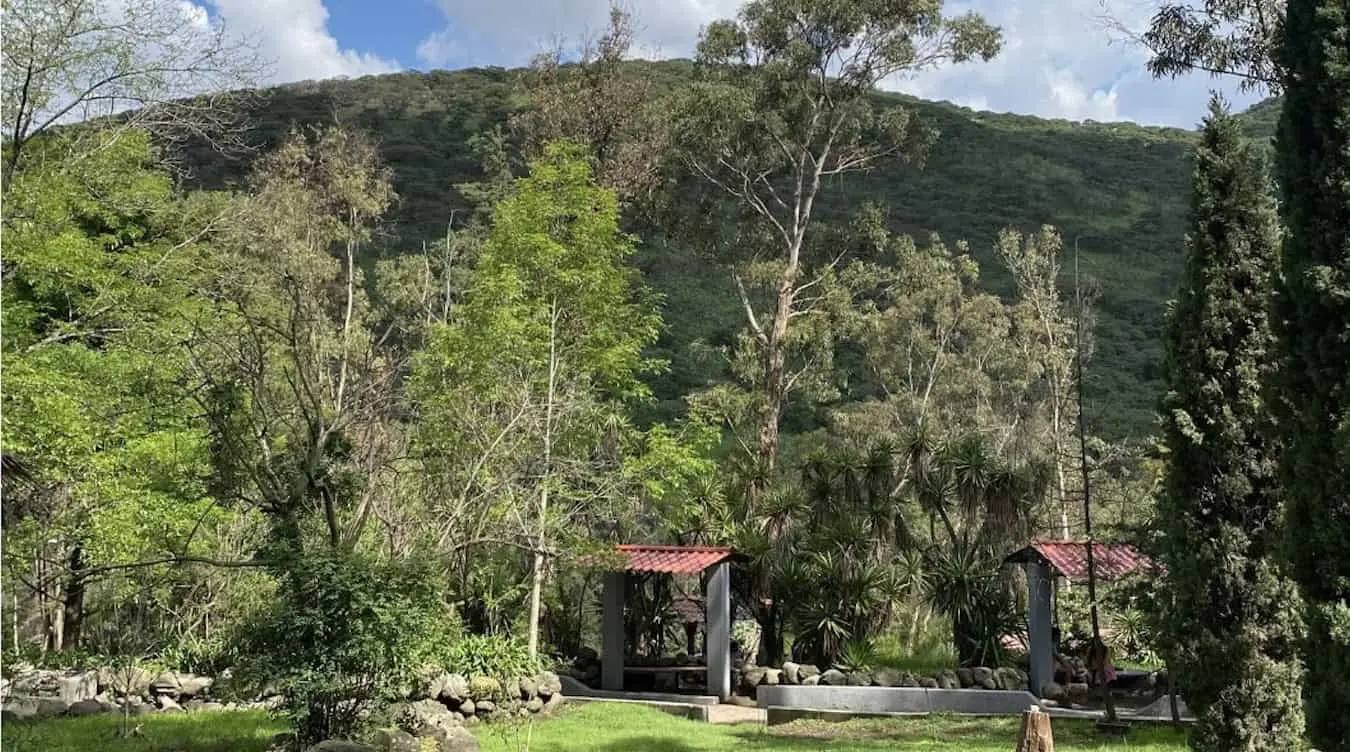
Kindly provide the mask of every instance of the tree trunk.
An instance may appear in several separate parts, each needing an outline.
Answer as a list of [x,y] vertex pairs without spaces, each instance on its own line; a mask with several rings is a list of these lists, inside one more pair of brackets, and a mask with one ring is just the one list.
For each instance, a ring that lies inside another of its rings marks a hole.
[[912,651],[919,635],[919,629],[923,608],[922,603],[915,606],[913,613],[910,626],[908,632],[906,643],[907,650]]
[[[751,323],[763,348],[763,402],[757,446],[759,464],[749,489],[750,509],[755,509],[771,485],[776,470],[780,444],[780,421],[787,399],[788,388],[786,369],[786,354],[788,330],[795,302],[797,265],[795,252],[789,254],[789,262],[778,284],[773,318],[767,331],[760,329],[750,313]],[[743,298],[747,311],[751,310],[748,298]]]
[[[545,564],[543,549],[543,535],[541,531],[536,549],[533,555],[529,612],[528,650],[531,657],[537,656],[538,652],[540,627]],[[546,484],[541,491],[540,512],[542,530],[543,517],[546,513],[548,502],[548,489]]]
[[958,665],[968,667],[981,665],[982,658],[975,642],[970,636],[973,630],[973,626],[968,618],[958,618],[953,620],[952,628],[953,632],[953,639],[958,655]]
[[1050,716],[1034,706],[1023,713],[1022,718],[1021,730],[1016,752],[1053,752],[1054,744]]
[[1058,386],[1053,386],[1052,391],[1052,426],[1053,450],[1055,455],[1056,493],[1060,519],[1060,540],[1070,540],[1071,534],[1069,519],[1069,503],[1066,476],[1064,465],[1064,443],[1062,433],[1062,417],[1061,404]]
[[757,664],[763,666],[777,666],[782,659],[784,643],[779,608],[775,602],[765,607],[757,610],[757,621],[760,627],[761,633],[756,659]]
[[780,443],[780,423],[786,397],[784,379],[785,355],[783,342],[771,337],[766,346],[764,373],[764,403],[760,421],[757,449],[759,461],[757,471],[750,484],[750,509],[758,509],[772,484],[777,465]]
[[541,480],[538,513],[538,526],[533,562],[530,595],[528,638],[528,651],[531,658],[538,655],[541,604],[545,570],[545,557],[547,538],[547,519],[549,500],[549,486],[551,481],[552,431],[555,407],[558,370],[557,337],[560,311],[555,301],[551,308],[551,319],[548,370],[543,443],[543,474]]
[[1178,702],[1178,698],[1175,690],[1175,686],[1171,678],[1170,665],[1165,663],[1164,668],[1167,672],[1167,687],[1171,719],[1173,724],[1180,724],[1181,721]]
[[64,592],[62,622],[63,620],[62,640],[57,649],[72,650],[78,648],[81,642],[86,588],[84,573],[86,563],[81,544],[77,542],[72,549],[69,561],[70,573]]

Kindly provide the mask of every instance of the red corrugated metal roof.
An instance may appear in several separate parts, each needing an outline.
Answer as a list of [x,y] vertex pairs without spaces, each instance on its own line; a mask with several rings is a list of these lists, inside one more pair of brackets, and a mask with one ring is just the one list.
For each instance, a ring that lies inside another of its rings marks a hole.
[[[1074,581],[1085,581],[1087,577],[1087,543],[1082,541],[1047,541],[1035,541],[1020,553],[1033,551],[1054,569],[1055,573]],[[1106,580],[1120,577],[1139,569],[1152,566],[1152,560],[1139,552],[1130,544],[1097,542],[1092,546],[1097,577]],[[1019,556],[1015,554],[1010,559]]]
[[616,550],[629,556],[625,571],[677,574],[696,574],[712,566],[732,558],[733,552],[731,548],[720,547],[666,546],[656,545],[618,545]]

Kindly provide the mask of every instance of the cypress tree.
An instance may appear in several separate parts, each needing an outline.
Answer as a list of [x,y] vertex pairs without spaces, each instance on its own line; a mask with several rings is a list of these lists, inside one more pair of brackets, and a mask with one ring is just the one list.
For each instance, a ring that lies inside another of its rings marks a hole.
[[1287,499],[1288,558],[1306,605],[1309,633],[1304,656],[1308,671],[1305,685],[1310,739],[1322,750],[1350,750],[1350,572],[1350,5],[1343,0],[1290,0],[1274,55],[1284,77],[1284,103],[1275,145],[1286,235],[1277,305],[1280,319],[1281,374],[1277,384],[1286,451],[1283,468]]
[[1281,243],[1276,208],[1262,150],[1243,137],[1240,125],[1217,99],[1212,102],[1194,158],[1185,279],[1168,321],[1166,375],[1169,389],[1163,401],[1164,438],[1170,454],[1164,494],[1159,502],[1159,548],[1171,597],[1162,622],[1173,680],[1199,719],[1190,741],[1195,749],[1216,752],[1284,751],[1298,749],[1304,728],[1298,654],[1302,626],[1295,584],[1281,572],[1279,441],[1263,391],[1277,364],[1269,313]]

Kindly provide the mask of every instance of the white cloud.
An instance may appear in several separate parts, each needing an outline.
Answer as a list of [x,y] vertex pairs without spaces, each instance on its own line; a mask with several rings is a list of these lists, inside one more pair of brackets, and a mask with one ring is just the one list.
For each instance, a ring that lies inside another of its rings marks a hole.
[[[536,53],[562,39],[571,47],[585,39],[602,33],[608,24],[610,0],[436,0],[447,21],[445,28],[434,33],[422,44],[432,52],[439,51],[440,43],[426,44],[433,37],[444,35],[460,43],[452,55],[419,57],[425,64],[438,66],[523,65]],[[742,3],[738,0],[623,0],[620,4],[634,13],[640,31],[633,52],[638,57],[678,57],[691,55],[701,25],[713,20],[734,15]]]
[[269,83],[281,83],[303,80],[393,72],[403,68],[398,62],[350,49],[343,49],[327,28],[328,12],[321,0],[209,0],[211,5],[223,20],[230,34],[239,36],[256,45],[261,57],[270,62]]
[[463,45],[453,37],[451,30],[447,28],[435,32],[422,40],[417,47],[416,53],[417,59],[431,66],[444,65],[463,54]]
[[[1259,95],[1237,95],[1234,86],[1199,75],[1176,81],[1154,81],[1142,67],[1147,58],[1144,50],[1113,40],[1103,20],[1104,1],[1113,15],[1133,29],[1144,29],[1152,12],[1151,0],[966,0],[947,4],[949,14],[974,9],[1004,30],[1005,46],[999,57],[989,63],[972,63],[923,73],[909,79],[887,82],[887,87],[931,99],[945,100],[974,108],[1080,120],[1133,120],[1141,123],[1194,127],[1204,112],[1209,89],[1222,88],[1236,108],[1259,100]],[[521,65],[558,35],[574,41],[605,28],[609,0],[438,0],[447,25],[429,36],[419,48],[419,59],[432,66]],[[678,57],[691,55],[700,28],[710,21],[735,15],[741,0],[626,0],[642,28],[634,52],[639,57]]]
[[989,110],[1077,120],[1130,120],[1152,125],[1195,127],[1205,109],[1210,89],[1221,88],[1237,108],[1259,100],[1259,95],[1237,95],[1233,83],[1204,76],[1193,76],[1173,81],[1153,79],[1144,68],[1149,54],[1143,49],[1120,40],[1120,34],[1109,29],[1103,15],[1108,12],[1129,29],[1145,29],[1154,6],[1143,0],[1079,0],[980,0],[951,8],[972,8],[982,13],[989,22],[1004,29],[1004,50],[991,63],[965,64],[925,73],[912,80],[889,82],[891,87],[922,97],[957,101],[979,98]]

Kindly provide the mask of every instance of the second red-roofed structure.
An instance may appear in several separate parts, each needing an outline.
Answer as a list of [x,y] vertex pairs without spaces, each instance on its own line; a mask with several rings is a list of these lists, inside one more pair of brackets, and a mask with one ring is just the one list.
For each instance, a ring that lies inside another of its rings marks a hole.
[[[1071,582],[1085,582],[1088,578],[1087,555],[1087,543],[1083,541],[1039,540],[1005,558],[1008,563],[1020,563],[1035,562],[1049,566],[1054,575],[1066,578]],[[1113,580],[1153,565],[1153,561],[1128,543],[1111,543],[1095,542],[1093,546],[1094,562],[1097,577],[1104,580]]]
[[[1005,563],[1023,565],[1027,575],[1029,605],[1027,623],[1031,687],[1035,694],[1041,695],[1044,688],[1053,679],[1053,659],[1055,647],[1053,643],[1055,584],[1060,578],[1073,582],[1085,582],[1088,578],[1087,554],[1089,545],[1086,541],[1038,540],[1004,558]],[[1114,580],[1136,571],[1153,569],[1153,561],[1129,544],[1093,542],[1092,549],[1096,577],[1103,580]]]

